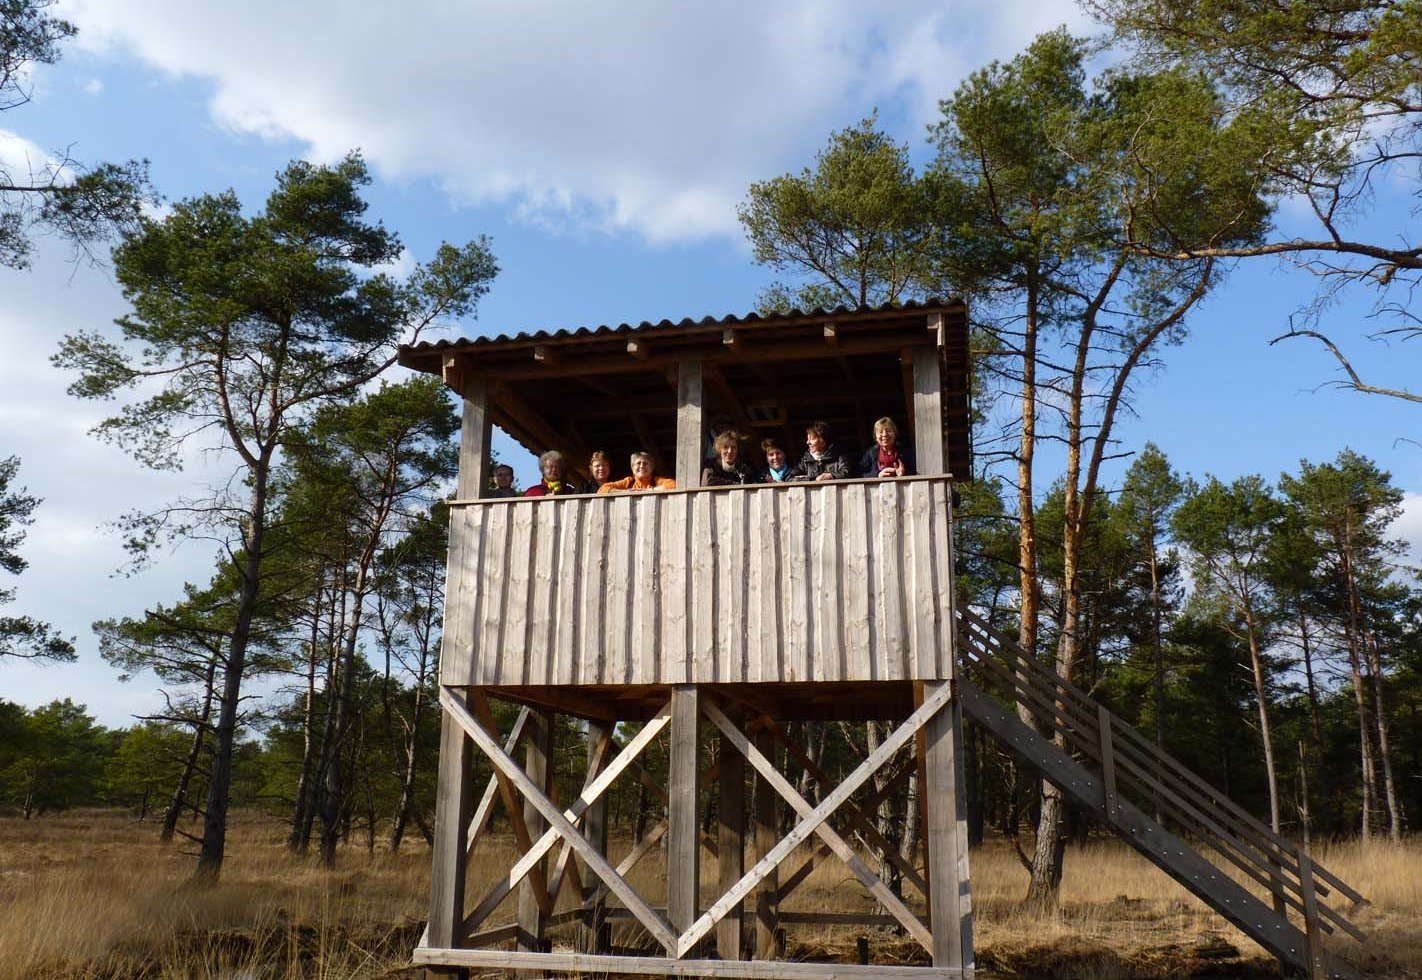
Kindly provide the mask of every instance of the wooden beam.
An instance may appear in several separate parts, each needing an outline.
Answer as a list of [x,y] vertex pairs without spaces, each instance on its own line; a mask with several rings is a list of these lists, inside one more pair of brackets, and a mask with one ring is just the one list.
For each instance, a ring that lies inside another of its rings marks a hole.
[[630,419],[634,430],[644,450],[650,452],[664,465],[671,462],[661,451],[644,416],[640,413],[632,413]]
[[699,486],[704,454],[705,429],[702,364],[697,361],[684,361],[679,367],[677,403],[677,438],[675,468],[675,477],[678,487],[689,488]]
[[492,421],[488,409],[488,382],[478,379],[471,379],[463,396],[457,489],[458,499],[474,499],[485,493],[489,485],[489,451]]
[[[755,935],[754,956],[758,959],[775,959],[784,953],[778,949],[777,934],[779,923],[778,890],[778,867],[769,873],[756,892],[755,903]],[[757,864],[763,860],[774,846],[778,832],[776,808],[776,794],[765,778],[757,773],[754,792],[755,829],[754,836],[754,859]],[[775,752],[773,735],[763,729],[756,732],[754,736],[757,749],[773,761]]]
[[452,715],[498,771],[527,799],[533,802],[541,814],[578,853],[588,864],[592,873],[609,886],[658,942],[670,952],[677,948],[677,937],[664,918],[655,913],[641,897],[583,837],[579,831],[529,778],[512,758],[508,756],[463,704],[456,701],[446,688],[441,693],[441,703],[447,712]]
[[[871,846],[879,850],[921,894],[928,895],[928,886],[918,872],[879,831],[866,813],[850,801],[846,801],[844,809],[851,822]],[[834,781],[813,760],[808,753],[785,732],[769,715],[761,717],[762,727],[770,732],[786,749],[790,756],[817,782],[827,790],[833,789]]]
[[445,356],[440,359],[440,370],[442,381],[446,387],[458,393],[462,393],[463,378],[464,374],[463,367],[463,359],[453,356]]
[[928,330],[935,340],[935,346],[942,348],[946,342],[947,321],[944,313],[931,313],[926,318]]
[[[551,712],[538,711],[530,713],[525,740],[525,771],[530,781],[546,795],[551,791],[553,783],[552,755],[554,718]],[[547,915],[552,913],[554,900],[545,887],[541,892],[530,883],[520,885],[518,903],[518,949],[537,953],[542,951]],[[525,797],[523,819],[530,835],[542,835],[544,828],[539,809],[530,798]],[[530,869],[546,882],[547,862],[541,855],[530,864]]]
[[912,352],[912,398],[910,402],[913,420],[917,471],[919,475],[939,475],[945,473],[944,458],[942,400],[939,359],[936,350],[917,349]]
[[[499,789],[504,808],[520,851],[525,853],[531,849],[533,841],[524,814],[523,808],[519,806],[517,784],[504,772],[496,767],[495,774],[499,779]],[[461,713],[469,714],[471,720],[477,718],[477,725],[482,733],[492,739],[499,733],[487,698],[479,688],[470,688],[468,708],[461,703],[446,700],[442,692],[441,705],[463,723]],[[531,881],[540,908],[546,912],[551,910],[551,904],[547,901],[546,880],[541,869],[535,867],[531,876]],[[520,770],[523,779],[527,780],[527,775]],[[481,744],[479,739],[475,738],[476,744]]]
[[950,695],[947,688],[931,696],[896,729],[816,807],[810,808],[808,803],[712,702],[708,701],[704,710],[713,723],[729,737],[750,763],[801,816],[800,822],[752,869],[701,916],[691,928],[683,932],[678,942],[678,952],[684,956],[730,908],[737,904],[812,833],[820,835],[861,881],[920,943],[931,951],[932,938],[922,924],[865,864],[827,823],[829,817],[881,767],[911,740],[922,726],[948,703]]
[[[588,725],[588,744],[587,753],[589,778],[605,769],[607,752],[613,744],[614,723],[590,721]],[[584,928],[583,948],[597,952],[610,951],[611,933],[607,924],[605,902],[593,901],[589,906]],[[583,821],[584,835],[600,855],[606,856],[608,832],[608,801],[605,793],[589,806]]]
[[595,976],[644,975],[736,980],[958,980],[966,976],[965,972],[920,966],[865,966],[818,962],[786,962],[732,961],[626,956],[610,956],[565,952],[534,954],[484,949],[444,949],[421,945],[414,950],[413,961],[416,965],[444,965],[502,971],[530,971],[543,975],[549,973],[569,973]]
[[[470,824],[467,852],[472,853],[492,816],[494,803],[498,790],[498,779],[491,775],[486,786],[485,791],[476,809]],[[505,743],[505,751],[511,753],[515,751],[522,738],[530,711],[525,705],[520,710],[513,727]]]
[[563,453],[570,475],[575,471],[585,476],[590,450],[577,442],[567,433],[551,423],[510,385],[499,383],[492,386],[491,397],[501,410],[515,421],[516,426],[527,432],[540,452],[555,448]]
[[906,349],[900,352],[901,377],[909,439],[914,440],[916,449],[918,425],[914,405],[915,384],[913,364],[914,353],[912,349]]
[[[698,360],[704,362],[745,364],[820,359],[868,354],[892,354],[907,348],[930,347],[933,340],[920,326],[909,331],[900,329],[881,333],[841,335],[837,345],[826,344],[822,336],[811,340],[758,343],[741,342],[728,349],[716,336],[716,343],[684,347],[649,349],[645,340],[627,342],[629,349],[625,352],[591,352],[575,357],[570,351],[555,372],[528,359],[516,360],[487,360],[469,369],[471,373],[493,380],[511,381],[660,371],[686,360]],[[645,354],[631,350],[634,345]]]
[[[661,732],[669,720],[669,710],[665,708],[637,734],[612,762],[587,781],[577,800],[563,812],[569,823],[576,822],[596,803],[605,801],[605,793],[617,778]],[[542,860],[561,837],[555,829],[548,829],[491,888],[470,917],[469,927],[474,928],[496,909],[503,900]]]
[[[720,766],[718,820],[718,879],[721,892],[729,891],[744,874],[745,786],[744,759],[724,734],[718,740],[718,757]],[[716,925],[716,951],[722,960],[735,960],[743,958],[743,905],[737,905]]]
[[[927,875],[932,887],[930,906],[933,963],[937,967],[972,971],[974,962],[972,917],[969,884],[965,801],[962,782],[961,722],[955,709],[940,712],[925,725],[924,780],[923,792],[926,802]],[[951,690],[951,682],[944,680],[924,683],[925,700]]]
[[754,424],[747,413],[741,400],[731,387],[719,369],[714,365],[706,365],[703,370],[706,386],[710,388],[712,397],[725,409],[742,435],[750,435],[754,428]]
[[[467,836],[472,806],[473,745],[457,721],[446,711],[442,719],[431,879],[431,903],[427,938],[434,946],[453,947],[463,940],[464,902],[466,879]],[[442,688],[442,695],[454,700],[462,696]]]
[[[667,871],[667,898],[668,918],[673,928],[684,933],[696,919],[698,910],[700,833],[698,806],[700,703],[699,690],[693,685],[677,685],[672,688],[670,741],[668,765],[669,777]],[[675,955],[682,956],[688,951],[678,942]]]

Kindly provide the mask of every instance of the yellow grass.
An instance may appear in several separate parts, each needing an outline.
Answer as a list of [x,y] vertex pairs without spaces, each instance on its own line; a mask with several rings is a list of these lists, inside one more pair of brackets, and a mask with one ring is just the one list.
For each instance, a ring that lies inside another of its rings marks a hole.
[[[235,818],[222,886],[203,892],[185,886],[194,861],[177,847],[158,844],[155,827],[107,810],[32,819],[0,818],[0,978],[203,978],[231,980],[417,977],[406,964],[423,927],[429,857],[421,841],[398,856],[349,849],[334,872],[284,852],[282,825],[255,814]],[[972,853],[972,869],[979,963],[994,973],[1024,977],[1133,977],[1278,975],[1269,957],[1137,855],[1116,842],[1102,840],[1070,851],[1060,911],[1043,915],[1021,906],[1027,874],[1008,847],[998,841]],[[1356,918],[1372,937],[1365,948],[1343,938],[1335,949],[1373,976],[1422,976],[1422,841],[1396,848],[1377,843],[1365,854],[1355,843],[1323,850],[1315,856],[1373,900]],[[791,927],[791,954],[798,957],[852,958],[856,936],[869,934],[876,960],[922,960],[916,944],[880,930]],[[793,909],[869,910],[872,906],[841,864],[827,860],[786,905]],[[481,845],[470,892],[476,895],[512,861],[507,844]],[[638,868],[633,883],[651,900],[662,897],[660,859],[654,855]],[[703,901],[713,898],[714,862],[707,861]],[[637,941],[624,926],[618,942]]]

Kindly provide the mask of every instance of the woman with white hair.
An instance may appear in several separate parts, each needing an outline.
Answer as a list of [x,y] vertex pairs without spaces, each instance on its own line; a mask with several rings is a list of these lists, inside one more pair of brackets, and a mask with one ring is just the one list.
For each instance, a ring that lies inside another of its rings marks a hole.
[[580,489],[565,478],[566,467],[563,455],[556,450],[550,450],[539,456],[539,465],[542,478],[540,482],[529,487],[523,494],[527,497],[537,497],[575,494]]

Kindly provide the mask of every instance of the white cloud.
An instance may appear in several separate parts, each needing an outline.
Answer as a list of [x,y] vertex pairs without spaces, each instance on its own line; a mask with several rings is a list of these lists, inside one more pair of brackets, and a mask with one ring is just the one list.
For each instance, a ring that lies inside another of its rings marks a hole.
[[93,95],[97,95],[103,92],[104,88],[104,84],[102,80],[94,77],[84,84],[83,89],[87,94]]
[[16,600],[4,608],[6,614],[36,616],[76,639],[80,659],[77,665],[39,665],[0,660],[0,697],[34,706],[64,695],[87,703],[105,725],[128,725],[130,714],[159,707],[152,678],[120,687],[116,672],[100,661],[90,625],[95,619],[140,614],[145,607],[177,598],[184,580],[206,581],[213,567],[210,548],[195,545],[163,558],[150,570],[126,579],[113,574],[126,560],[119,539],[102,526],[128,510],[153,507],[199,487],[208,473],[195,449],[190,471],[176,474],[148,471],[121,451],[90,438],[86,432],[115,406],[80,402],[64,392],[70,379],[47,363],[62,335],[83,329],[104,329],[126,306],[105,270],[69,264],[64,247],[42,241],[36,249],[33,272],[1,270],[0,341],[7,353],[0,363],[0,457],[19,455],[21,464],[16,483],[42,499],[21,550],[30,567],[17,578],[5,574],[3,586],[17,588]]
[[212,82],[212,116],[234,131],[299,140],[317,159],[332,159],[357,146],[386,177],[432,180],[459,202],[502,202],[533,221],[634,231],[654,243],[739,233],[733,211],[749,181],[806,164],[806,149],[880,105],[898,103],[914,126],[913,140],[966,71],[993,57],[1010,57],[1034,34],[1063,22],[1086,26],[1074,3],[976,0],[946,8],[928,0],[874,6],[846,0],[669,4],[656,0],[512,2],[431,2],[414,8],[345,2],[195,4],[172,0],[76,0],[65,10],[81,27],[80,42],[97,50],[127,51],[168,73]]
[[1422,491],[1404,494],[1402,505],[1402,514],[1392,526],[1391,531],[1395,537],[1403,539],[1408,543],[1409,549],[1403,560],[1414,567],[1422,567]]
[[5,129],[0,129],[0,172],[19,182],[27,182],[32,178],[39,180],[47,179],[44,175],[47,169],[55,164],[52,155],[27,138]]

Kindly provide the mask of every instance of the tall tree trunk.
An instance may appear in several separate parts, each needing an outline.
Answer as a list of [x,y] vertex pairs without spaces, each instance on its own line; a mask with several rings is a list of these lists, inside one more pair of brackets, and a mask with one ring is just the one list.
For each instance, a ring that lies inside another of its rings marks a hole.
[[334,735],[335,744],[325,771],[320,810],[321,831],[320,852],[322,863],[329,867],[334,864],[336,847],[340,834],[340,818],[346,803],[345,775],[342,760],[342,750],[351,722],[351,705],[354,689],[355,657],[366,589],[369,564],[374,554],[376,538],[372,536],[357,565],[350,612],[347,622],[339,670],[338,696],[335,711]]
[[1377,796],[1376,770],[1371,744],[1369,708],[1363,670],[1362,612],[1352,560],[1352,538],[1351,513],[1345,519],[1341,540],[1337,541],[1343,571],[1347,605],[1346,635],[1355,696],[1355,706],[1358,715],[1362,786],[1361,841],[1366,845],[1372,841],[1372,812]]
[[187,798],[188,790],[209,732],[211,712],[214,698],[214,684],[219,656],[215,653],[205,670],[203,701],[183,767],[163,816],[160,832],[160,842],[169,843],[176,833],[176,826]]
[[1401,843],[1404,820],[1395,787],[1391,759],[1382,662],[1375,635],[1372,631],[1365,628],[1361,637],[1373,686],[1373,711],[1375,716],[1379,757],[1383,771],[1384,797],[1389,819],[1389,838],[1394,843]]
[[225,667],[218,722],[215,731],[215,747],[196,876],[199,882],[215,886],[220,878],[223,863],[238,716],[247,649],[258,604],[266,526],[267,486],[272,448],[267,446],[252,473],[252,498],[247,526],[243,535],[245,559],[241,571],[241,587]]
[[[1036,404],[1036,369],[1038,338],[1038,288],[1035,277],[1028,277],[1022,358],[1021,414],[1022,418],[1017,470],[1019,525],[1019,574],[1020,600],[1018,645],[1028,654],[1035,656],[1037,650],[1040,598],[1035,530],[1035,508],[1033,474],[1035,452]],[[1035,726],[1036,722],[1029,710],[1019,704],[1018,713],[1024,723]]]
[[1268,707],[1266,686],[1253,608],[1248,598],[1248,587],[1244,586],[1242,590],[1248,645],[1259,717],[1260,731],[1266,770],[1270,807],[1270,824],[1275,834],[1279,834],[1281,829],[1281,814],[1276,767]]
[[1306,690],[1310,716],[1310,727],[1314,744],[1322,745],[1320,709],[1312,657],[1312,649],[1308,629],[1308,624],[1301,597],[1298,598],[1298,615],[1301,644],[1306,681]]
[[315,591],[315,604],[312,610],[311,627],[308,642],[306,681],[303,710],[303,752],[295,795],[295,803],[287,845],[288,851],[305,854],[307,842],[302,833],[311,799],[311,783],[316,761],[316,680],[322,610],[322,599],[325,593],[323,569]]

